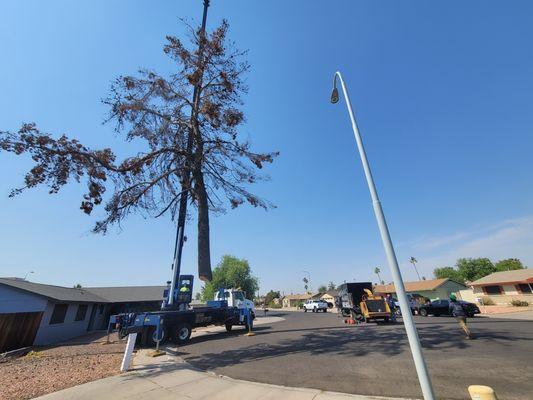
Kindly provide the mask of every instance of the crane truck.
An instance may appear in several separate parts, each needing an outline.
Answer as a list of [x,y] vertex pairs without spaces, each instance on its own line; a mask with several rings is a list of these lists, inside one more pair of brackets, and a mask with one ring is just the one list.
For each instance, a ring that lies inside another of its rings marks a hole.
[[[118,329],[119,337],[124,337],[131,333],[138,333],[138,338],[141,346],[151,347],[167,341],[172,341],[177,344],[182,345],[189,341],[193,329],[213,325],[224,326],[229,333],[235,325],[240,325],[251,331],[255,317],[253,302],[245,298],[245,294],[242,290],[220,288],[215,295],[214,300],[208,301],[205,305],[191,306],[194,275],[180,275],[174,291],[171,295],[170,285],[164,290],[161,310],[141,313],[126,313],[111,316],[107,330]],[[169,300],[172,294],[172,301]]]

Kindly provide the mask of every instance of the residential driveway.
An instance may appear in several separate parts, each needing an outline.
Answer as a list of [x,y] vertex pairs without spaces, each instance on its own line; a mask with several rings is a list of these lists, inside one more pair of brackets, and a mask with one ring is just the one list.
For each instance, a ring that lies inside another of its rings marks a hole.
[[[193,338],[187,346],[180,347],[178,354],[195,367],[235,378],[268,383],[358,394],[420,398],[421,394],[404,329],[402,324],[372,324],[357,326],[346,326],[338,316],[331,313],[273,312],[269,315],[284,317],[283,321],[256,327],[253,337],[243,336],[244,331],[237,330],[229,334],[221,333]],[[477,339],[469,341],[464,339],[454,319],[449,317],[415,317],[438,399],[468,399],[467,387],[472,384],[489,385],[495,389],[501,400],[521,400],[532,397],[533,389],[533,321],[489,318],[476,318],[471,320],[471,328]]]

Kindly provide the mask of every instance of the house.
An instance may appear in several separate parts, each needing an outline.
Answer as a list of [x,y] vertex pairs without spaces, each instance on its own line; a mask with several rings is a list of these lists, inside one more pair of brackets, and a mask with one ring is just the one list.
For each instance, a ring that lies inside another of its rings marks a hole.
[[292,295],[293,294],[283,297],[282,302],[282,306],[283,308],[296,307],[301,303],[303,303],[308,300],[312,298],[314,296],[311,294],[300,294]]
[[[445,299],[449,297],[451,293],[454,293],[466,289],[466,286],[460,283],[455,282],[448,278],[441,279],[425,280],[413,282],[405,282],[404,284],[407,293],[414,294],[418,294],[431,300],[440,299]],[[376,285],[374,292],[381,295],[390,294],[396,295],[394,284],[389,284],[387,285]]]
[[311,297],[314,299],[321,300],[322,300],[329,303],[335,304],[336,299],[339,295],[338,291],[334,290],[329,290],[327,291],[318,293]]
[[533,303],[533,269],[516,270],[496,272],[475,281],[471,283],[475,298],[481,298],[487,296],[496,304],[508,304],[514,300],[519,300],[526,301],[531,304]]
[[0,353],[18,348],[34,345],[45,345],[59,342],[84,334],[89,331],[106,328],[110,315],[122,312],[134,312],[159,309],[163,298],[164,286],[73,288],[36,283],[17,278],[0,278]]

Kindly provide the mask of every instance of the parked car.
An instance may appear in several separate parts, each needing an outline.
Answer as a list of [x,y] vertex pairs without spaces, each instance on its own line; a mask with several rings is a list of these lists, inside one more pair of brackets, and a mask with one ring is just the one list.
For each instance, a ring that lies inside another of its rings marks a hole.
[[[430,303],[425,305],[421,305],[419,309],[419,314],[424,317],[430,315],[438,316],[443,315],[451,315],[450,304],[449,300],[443,299],[445,300],[435,300]],[[474,304],[469,302],[463,301],[459,301],[463,306],[468,317],[474,317],[475,314],[479,314],[480,312],[479,308]]]
[[328,306],[327,302],[326,302],[322,300],[308,300],[305,304],[304,302],[303,308],[304,312],[306,312],[310,310],[313,312],[319,312],[317,311],[327,312]]
[[[409,305],[411,310],[411,314],[414,315],[419,312],[420,304],[417,297],[414,296],[418,296],[420,295],[415,295],[407,294]],[[396,308],[396,314],[401,316],[401,312],[399,302],[396,298],[393,298],[394,303]]]

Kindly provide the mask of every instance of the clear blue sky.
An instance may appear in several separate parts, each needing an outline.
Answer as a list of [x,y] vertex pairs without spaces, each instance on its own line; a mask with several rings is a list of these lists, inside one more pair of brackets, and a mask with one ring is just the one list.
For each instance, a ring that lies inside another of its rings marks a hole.
[[[533,267],[533,52],[532,2],[526,1],[502,2],[486,1],[410,2],[341,1],[337,2],[213,0],[207,24],[212,28],[225,16],[231,23],[230,37],[247,50],[252,68],[247,80],[251,89],[245,100],[248,122],[242,131],[261,150],[280,150],[280,157],[268,171],[272,179],[255,188],[279,207],[269,212],[245,207],[212,220],[212,259],[217,262],[226,252],[249,260],[263,291],[276,288],[286,293],[302,291],[302,270],[310,271],[312,288],[332,280],[377,280],[371,271],[380,265],[385,281],[390,278],[344,103],[334,106],[328,103],[333,72],[340,68],[347,82],[405,278],[410,281],[416,275],[407,261],[411,255],[418,258],[420,274],[430,278],[434,267],[453,264],[457,257],[486,256],[494,260],[517,256]],[[17,129],[23,121],[35,121],[40,127],[55,134],[66,133],[93,147],[110,146],[127,155],[128,149],[102,121],[107,110],[99,101],[108,93],[110,82],[119,74],[132,74],[141,66],[169,72],[173,66],[162,51],[165,34],[184,35],[178,17],[200,19],[202,1],[91,1],[4,1],[1,6],[0,129]],[[88,233],[98,214],[89,218],[78,209],[84,187],[74,184],[51,197],[44,189],[32,190],[14,199],[7,199],[10,188],[20,185],[30,160],[0,153],[0,276],[21,276],[34,269],[32,280],[55,284],[110,285],[163,284],[169,277],[175,230],[170,221],[133,218],[104,237]],[[194,224],[189,225],[183,272],[196,272]]]

